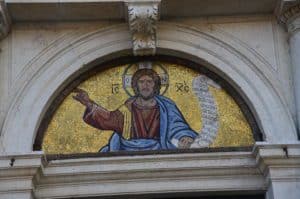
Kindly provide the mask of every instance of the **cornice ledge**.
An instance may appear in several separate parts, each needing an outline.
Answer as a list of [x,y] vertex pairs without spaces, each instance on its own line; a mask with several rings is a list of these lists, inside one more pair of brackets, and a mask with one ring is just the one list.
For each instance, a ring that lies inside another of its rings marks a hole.
[[[177,176],[180,171],[185,172],[190,171],[192,172],[199,169],[207,171],[200,175],[217,175],[215,170],[226,170],[231,169],[235,172],[239,173],[236,168],[242,169],[247,168],[247,172],[251,168],[256,169],[256,164],[251,152],[246,151],[244,152],[215,152],[211,153],[171,154],[139,155],[133,156],[99,157],[91,157],[75,159],[49,160],[44,171],[45,176],[66,175],[75,175],[73,171],[76,171],[76,175],[80,175],[90,173],[95,174],[97,173],[102,175],[107,174],[111,175],[118,171],[118,175],[121,171],[124,173],[132,173],[131,177],[137,173],[135,172],[148,171],[149,177],[153,177],[155,170],[161,178],[162,172],[166,172],[172,176]],[[148,176],[144,172],[143,177]],[[209,170],[213,172],[210,173],[206,172]],[[123,165],[120,169],[119,165]],[[129,176],[124,176],[122,177],[126,178]],[[224,175],[229,173],[224,172]]]
[[[209,191],[216,191],[225,190],[224,186],[219,187],[219,184],[226,184],[226,190],[236,190],[236,184],[238,184],[246,190],[265,189],[264,184],[264,180],[259,170],[257,169],[255,160],[251,151],[243,152],[217,152],[207,153],[144,155],[112,157],[95,157],[75,159],[55,160],[48,161],[36,186],[35,194],[44,198],[55,198],[64,188],[63,197],[71,197],[75,194],[80,197],[97,196],[105,196],[129,194],[142,194],[155,192],[158,193],[179,191],[180,192]],[[182,183],[188,184],[191,186],[182,186]],[[247,175],[247,182],[244,180]],[[169,186],[172,181],[172,188]],[[234,179],[229,182],[228,179]],[[76,186],[76,192],[73,191]]]
[[11,20],[6,7],[6,2],[5,4],[4,0],[0,0],[0,41],[5,38],[8,34],[10,30],[11,26]]
[[0,181],[2,177],[14,177],[16,178],[24,176],[34,176],[36,173],[37,169],[41,168],[44,160],[44,153],[42,152],[31,152],[33,153],[19,154],[0,154]]
[[7,194],[11,195],[19,193],[26,193],[31,195],[35,185],[34,183],[39,176],[41,171],[43,168],[44,156],[43,152],[34,152],[26,154],[0,154],[0,199],[3,195]]
[[156,38],[157,22],[159,19],[159,10],[160,0],[126,0],[125,3],[127,7],[128,13],[128,18],[129,28],[131,32],[132,36],[133,53],[135,56],[154,55],[156,51]]
[[258,167],[267,179],[273,181],[282,181],[280,180],[289,181],[300,180],[300,142],[293,142],[295,143],[279,144],[270,144],[263,142],[257,142],[254,148],[253,153],[256,158],[256,160]]

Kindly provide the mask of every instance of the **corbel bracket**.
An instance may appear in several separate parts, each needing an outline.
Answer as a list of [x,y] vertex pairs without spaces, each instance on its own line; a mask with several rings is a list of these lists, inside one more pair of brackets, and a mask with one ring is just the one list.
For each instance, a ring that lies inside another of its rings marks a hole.
[[4,1],[5,0],[0,0],[0,40],[1,40],[7,36],[10,30],[11,25],[11,21],[9,16],[8,11],[6,7],[6,5]]
[[127,1],[126,3],[128,10],[128,18],[129,28],[132,34],[133,54],[136,56],[154,55],[156,51],[156,33],[157,27],[156,23],[159,19],[159,10],[160,0],[144,1],[146,0],[138,0],[136,1]]

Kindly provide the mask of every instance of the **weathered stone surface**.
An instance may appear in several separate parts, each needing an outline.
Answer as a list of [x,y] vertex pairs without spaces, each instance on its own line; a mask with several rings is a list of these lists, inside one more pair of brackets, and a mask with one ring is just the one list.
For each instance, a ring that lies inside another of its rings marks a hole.
[[294,90],[296,109],[296,125],[299,136],[300,136],[300,82],[299,78],[300,74],[300,51],[299,47],[300,43],[300,1],[298,0],[281,0],[278,7],[276,11],[277,17],[279,21],[280,22],[285,25],[286,30],[287,29],[289,36],[290,52],[292,65],[293,79]]
[[4,0],[0,0],[0,41],[9,33],[11,24],[7,8],[6,7],[5,1]]
[[[109,157],[89,157],[77,159],[45,161],[42,153],[32,153],[32,147],[40,121],[53,99],[69,81],[81,71],[85,71],[104,60],[119,58],[123,53],[131,54],[132,46],[132,36],[125,21],[125,1],[79,0],[6,0],[8,10],[14,23],[11,34],[0,41],[0,125],[1,129],[0,142],[0,198],[11,198],[15,199],[100,196],[109,196],[115,194],[134,194],[192,192],[242,192],[246,191],[267,192],[267,199],[299,198],[299,144],[295,127],[295,109],[294,95],[299,109],[299,66],[299,40],[298,0],[281,2],[292,2],[293,7],[283,8],[281,14],[287,18],[280,20],[287,25],[288,33],[278,24],[273,14],[277,0],[236,0],[196,1],[164,0],[161,5],[161,19],[146,23],[142,21],[133,30],[145,30],[151,33],[156,32],[156,40],[150,36],[151,41],[155,41],[156,53],[188,59],[215,72],[231,84],[250,107],[264,135],[265,143],[257,143],[254,151],[235,152],[185,153],[180,154]],[[211,105],[213,102],[205,92],[199,96],[203,102],[203,110],[209,120],[204,121],[209,133],[211,129],[215,130],[218,126],[213,119],[216,115]],[[1,35],[7,35],[6,16],[1,9],[0,25]],[[82,22],[85,20],[108,20],[93,22]],[[200,86],[198,92],[207,88]],[[207,136],[208,142],[214,136]],[[292,62],[296,71],[292,69]],[[228,17],[224,15],[236,15]]]

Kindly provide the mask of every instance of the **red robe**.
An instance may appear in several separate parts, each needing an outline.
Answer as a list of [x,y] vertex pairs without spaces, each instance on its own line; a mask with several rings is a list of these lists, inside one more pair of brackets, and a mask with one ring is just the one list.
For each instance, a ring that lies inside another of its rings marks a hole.
[[[135,103],[135,100],[128,100],[125,104],[132,114],[132,122],[131,126],[130,139],[139,139],[143,138],[145,139],[149,138],[154,139],[159,139],[160,120],[159,115],[159,106],[157,105],[150,107],[144,107],[139,105]],[[96,128],[103,130],[111,130],[116,132],[122,135],[123,133],[124,121],[124,117],[122,113],[118,110],[113,111],[109,112],[109,114],[101,109],[95,104],[91,107],[88,107],[84,113],[83,120],[88,124]]]

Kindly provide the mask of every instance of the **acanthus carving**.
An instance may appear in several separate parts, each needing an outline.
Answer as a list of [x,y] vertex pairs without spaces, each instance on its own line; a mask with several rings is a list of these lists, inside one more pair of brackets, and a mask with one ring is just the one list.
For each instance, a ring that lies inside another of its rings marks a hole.
[[292,18],[300,14],[300,4],[298,4],[292,7],[287,10],[281,15],[280,20],[281,21],[285,23],[291,18]]
[[286,25],[288,32],[290,32],[291,33],[300,28],[300,24],[298,23],[300,16],[300,0],[281,0],[277,8],[276,13],[277,17],[279,22],[285,25]]
[[132,36],[133,51],[134,55],[141,55],[139,56],[148,55],[154,55],[156,51],[156,30],[157,28],[156,23],[159,18],[159,5],[160,1],[136,1],[127,3],[128,9],[128,18],[129,26]]
[[2,0],[0,0],[0,40],[4,38],[8,33],[10,29],[10,21],[8,13],[6,7],[5,2]]

